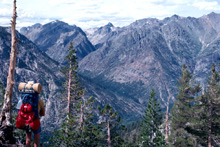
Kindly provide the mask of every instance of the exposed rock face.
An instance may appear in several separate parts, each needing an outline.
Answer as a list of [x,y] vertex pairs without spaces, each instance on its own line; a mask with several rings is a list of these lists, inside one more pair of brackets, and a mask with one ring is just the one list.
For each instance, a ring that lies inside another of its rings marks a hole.
[[94,46],[95,45],[103,43],[110,37],[109,34],[114,31],[114,32],[118,32],[116,31],[120,28],[114,27],[112,23],[108,23],[108,24],[102,27],[98,28],[92,28],[85,30],[86,34],[87,34],[88,38]]
[[73,42],[73,46],[77,49],[77,56],[78,56],[80,60],[84,57],[91,52],[95,50],[95,49],[92,44],[88,40],[84,32],[78,27],[74,25],[72,26],[68,25],[68,24],[61,21],[55,21],[44,25],[38,24],[36,24],[30,27],[27,27],[21,28],[21,33],[31,40],[32,41],[37,45],[38,45],[41,50],[45,52],[48,56],[57,61],[63,63],[64,59],[67,54],[67,49],[69,48],[70,42]]
[[[187,18],[175,15],[169,18],[165,18],[164,20],[148,19],[139,20],[126,27],[120,28],[113,30],[101,32],[97,30],[101,30],[107,26],[105,26],[98,29],[92,34],[88,34],[88,38],[90,38],[97,49],[96,51],[91,53],[80,62],[80,74],[108,90],[114,93],[114,96],[109,101],[107,97],[105,101],[110,103],[116,107],[119,106],[119,110],[123,115],[127,114],[133,116],[138,113],[143,113],[143,109],[147,102],[151,89],[154,88],[161,103],[161,107],[165,107],[168,97],[172,97],[170,103],[175,102],[174,98],[178,91],[177,90],[176,85],[181,73],[181,66],[184,64],[188,65],[198,81],[203,85],[205,84],[212,63],[217,63],[220,59],[220,37],[219,39],[220,31],[219,27],[220,23],[220,14],[211,13],[209,15],[198,18],[187,17]],[[98,37],[98,41],[94,39]],[[121,106],[123,106],[123,111],[122,111]]]
[[[56,103],[59,103],[59,94],[60,88],[62,84],[62,77],[59,71],[60,67],[59,63],[53,60],[40,50],[39,50],[37,46],[25,37],[17,32],[17,37],[20,41],[18,43],[18,51],[16,64],[15,77],[15,81],[16,83],[14,87],[13,94],[13,100],[16,104],[18,93],[18,84],[21,82],[28,82],[29,80],[41,83],[43,89],[41,94],[39,95],[46,105],[46,116],[42,118],[42,129],[45,135],[51,128],[49,127],[56,127],[58,123],[59,105]],[[0,68],[1,66],[0,75],[0,81],[6,86],[6,79],[8,74],[9,58],[11,50],[11,41],[10,28],[0,27]]]

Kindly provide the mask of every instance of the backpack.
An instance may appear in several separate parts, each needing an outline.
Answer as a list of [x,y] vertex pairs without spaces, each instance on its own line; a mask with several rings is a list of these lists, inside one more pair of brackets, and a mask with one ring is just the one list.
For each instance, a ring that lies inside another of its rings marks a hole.
[[19,99],[19,101],[17,107],[19,109],[17,118],[16,119],[16,127],[20,129],[27,130],[25,129],[30,128],[35,131],[39,129],[40,125],[40,123],[38,111],[38,99],[39,101],[38,93],[34,91],[33,87],[32,85],[30,89],[26,89],[27,84],[25,84],[24,89],[20,91],[18,99]]

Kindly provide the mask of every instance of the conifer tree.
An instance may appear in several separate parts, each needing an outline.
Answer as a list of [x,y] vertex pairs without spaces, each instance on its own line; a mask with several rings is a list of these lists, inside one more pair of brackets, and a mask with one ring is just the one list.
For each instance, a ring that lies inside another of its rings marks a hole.
[[[83,127],[80,124],[79,118],[82,116],[76,115],[71,115],[69,119],[63,123],[60,130],[56,131],[53,132],[53,136],[50,139],[50,146],[57,147],[64,145],[62,146],[85,147],[94,147],[101,146],[100,144],[101,140],[99,136],[100,136],[101,128],[100,128],[96,125],[95,124],[93,120],[93,113],[86,110],[84,114],[84,118],[85,116]],[[81,102],[77,103],[75,108],[74,109],[79,112],[82,110],[80,108]],[[93,103],[94,100],[90,98],[87,102],[86,100],[86,105],[90,103],[90,104]],[[91,109],[91,106],[86,106],[86,109]]]
[[159,104],[157,101],[156,97],[155,99],[156,92],[155,94],[154,89],[152,89],[151,93],[146,110],[145,109],[145,114],[143,117],[143,121],[141,133],[139,139],[139,146],[144,147],[162,147],[166,146],[166,143],[163,135],[160,130],[160,126],[162,123],[163,118],[163,114]]
[[100,113],[103,117],[105,121],[102,122],[102,123],[105,127],[104,131],[105,129],[107,133],[107,143],[108,147],[115,147],[122,146],[124,144],[124,140],[119,136],[118,132],[121,128],[120,121],[121,123],[121,120],[119,116],[118,117],[118,113],[117,111],[113,111],[112,107],[108,104],[102,109],[101,109]]
[[195,100],[196,94],[198,94],[199,91],[200,93],[200,88],[199,84],[195,84],[195,83],[192,78],[193,76],[185,65],[183,65],[182,70],[181,78],[179,80],[179,85],[177,86],[179,90],[179,94],[178,92],[176,103],[175,101],[173,108],[171,110],[171,117],[172,115],[171,122],[171,134],[168,139],[170,143],[171,146],[185,147],[188,146],[196,146],[196,142],[192,135],[189,133],[188,129],[193,117],[194,117],[192,111],[192,105]]
[[78,133],[77,141],[80,146],[89,146],[94,147],[99,145],[100,143],[100,134],[101,128],[99,128],[99,126],[95,124],[94,115],[94,110],[96,109],[94,105],[95,101],[92,97],[88,98],[85,97],[83,93],[83,95],[82,98],[75,109],[79,112],[80,116],[79,114],[79,127],[77,131]]
[[220,77],[215,68],[214,63],[211,68],[211,74],[208,79],[207,81],[208,85],[206,89],[204,91],[202,96],[198,97],[196,105],[194,107],[195,112],[196,120],[192,128],[194,134],[197,138],[198,143],[204,146],[209,146],[209,147],[213,146],[213,141],[220,136]]
[[89,146],[94,147],[92,146],[97,146],[99,142],[99,129],[94,123],[93,119],[94,117],[92,113],[93,113],[93,103],[95,102],[93,98],[92,97],[88,98],[85,97],[85,90],[83,90],[82,85],[79,81],[79,77],[77,72],[78,66],[77,58],[76,55],[76,51],[73,47],[72,42],[69,47],[68,52],[69,52],[65,59],[67,62],[66,66],[64,67],[62,71],[65,75],[66,81],[63,85],[64,89],[63,93],[64,95],[64,101],[66,101],[67,109],[67,115],[66,119],[62,125],[60,130],[56,130],[54,131],[52,137],[48,140],[50,140],[50,146],[78,146],[85,147]]
[[81,97],[83,92],[82,89],[81,84],[79,81],[79,77],[77,72],[78,68],[78,64],[77,60],[76,51],[73,47],[72,41],[69,47],[67,57],[66,55],[65,61],[67,62],[66,64],[61,71],[64,74],[65,78],[66,81],[63,84],[63,93],[64,97],[63,100],[67,102],[67,119],[70,119],[71,115],[74,112],[71,112],[73,107]]

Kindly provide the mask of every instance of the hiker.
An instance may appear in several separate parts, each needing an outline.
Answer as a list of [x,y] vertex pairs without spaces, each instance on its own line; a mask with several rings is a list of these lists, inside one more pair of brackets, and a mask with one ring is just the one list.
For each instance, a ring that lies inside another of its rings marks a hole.
[[[39,141],[41,129],[41,125],[37,131],[33,131],[32,129],[32,131],[34,134],[34,147],[39,147]],[[44,116],[45,114],[44,102],[40,99],[39,98],[38,105],[38,112],[39,116]],[[26,130],[26,147],[31,147],[31,132],[30,132]],[[29,81],[28,84],[33,85],[34,83]]]
[[[39,142],[41,129],[41,125],[37,131],[33,131],[32,129],[32,131],[34,134],[34,147],[39,147]],[[40,98],[39,101],[38,106],[39,116],[45,116],[45,112],[44,103]],[[31,132],[28,132],[26,129],[26,147],[31,147]]]
[[19,101],[17,106],[20,110],[17,118],[16,125],[17,128],[22,129],[26,131],[26,147],[31,147],[31,137],[32,131],[34,134],[34,147],[39,147],[39,142],[41,129],[40,122],[40,116],[44,116],[45,114],[45,107],[44,109],[45,104],[44,103],[38,96],[41,92],[41,85],[38,83],[34,84],[34,82],[33,81],[29,81],[26,85],[26,83],[21,83],[19,84],[20,98],[20,104],[19,106]]

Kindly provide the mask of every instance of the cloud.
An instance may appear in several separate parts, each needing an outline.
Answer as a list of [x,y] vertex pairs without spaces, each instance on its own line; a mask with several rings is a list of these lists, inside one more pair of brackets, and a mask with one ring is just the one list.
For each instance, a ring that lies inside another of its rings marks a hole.
[[[134,21],[138,19],[148,18],[151,17],[161,19],[171,16],[175,14],[182,16],[187,16],[198,17],[211,12],[211,11],[220,12],[220,8],[219,3],[215,0],[39,0],[37,1],[23,0],[21,1],[17,1],[18,9],[18,18],[20,22],[24,25],[34,23],[44,23],[49,21],[47,20],[62,20],[70,24],[75,24],[80,27],[87,28],[104,25],[109,22],[111,22],[116,26],[124,26],[128,25]],[[11,18],[11,10],[12,4],[7,0],[1,0],[0,5],[0,17],[2,16]],[[0,21],[0,25],[2,24]]]
[[2,8],[0,8],[0,15],[3,16],[10,16],[12,13],[12,9]]
[[12,5],[12,1],[6,0],[2,0],[2,2],[1,3],[5,5]]
[[192,5],[200,9],[201,10],[209,10],[213,11],[220,10],[220,6],[217,1],[208,2],[206,1],[202,1],[200,2],[196,2]]
[[0,17],[1,26],[10,26],[11,21],[10,20],[9,18]]
[[18,13],[20,18],[33,18],[35,15],[35,11],[34,11],[30,9],[18,9]]

